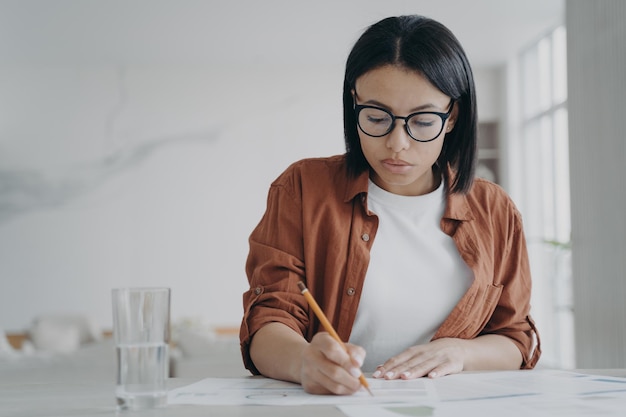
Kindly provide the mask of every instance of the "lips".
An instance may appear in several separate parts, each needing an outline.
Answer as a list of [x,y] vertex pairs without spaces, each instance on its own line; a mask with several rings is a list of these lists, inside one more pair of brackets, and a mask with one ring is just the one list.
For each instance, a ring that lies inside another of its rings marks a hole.
[[384,168],[393,173],[404,173],[411,169],[412,165],[406,161],[395,159],[386,159],[381,161]]
[[407,162],[402,160],[394,159],[386,159],[382,161],[384,163],[382,164],[387,164],[397,166],[406,166],[411,165]]

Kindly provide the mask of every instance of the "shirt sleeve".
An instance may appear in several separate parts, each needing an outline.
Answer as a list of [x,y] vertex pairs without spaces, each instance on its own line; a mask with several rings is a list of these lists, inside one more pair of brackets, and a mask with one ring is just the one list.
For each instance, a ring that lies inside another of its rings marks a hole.
[[243,296],[244,313],[240,330],[240,344],[245,367],[255,374],[259,374],[250,357],[249,348],[252,337],[263,326],[271,322],[282,323],[303,336],[308,325],[308,318],[306,301],[300,292],[297,283],[304,278],[305,270],[303,259],[302,222],[301,200],[293,187],[284,182],[272,184],[268,196],[266,212],[249,238],[249,252],[246,264],[246,272],[250,286]]
[[508,337],[520,350],[522,357],[521,369],[532,369],[539,359],[541,352],[539,335],[530,314],[531,274],[521,215],[514,203],[501,187],[486,180],[476,179],[472,189],[467,195],[449,194],[447,207],[442,222],[442,230],[453,238],[462,257],[474,273],[474,280],[470,288],[438,330],[433,339],[446,337],[470,339],[487,334],[496,334]]
[[505,236],[505,248],[502,258],[494,260],[501,263],[495,281],[502,287],[502,291],[494,311],[481,334],[499,334],[509,337],[519,348],[523,358],[521,369],[530,369],[535,366],[541,354],[541,347],[539,335],[530,314],[531,276],[525,238],[520,214],[512,202],[508,201],[509,210],[507,210],[508,222],[508,232]]

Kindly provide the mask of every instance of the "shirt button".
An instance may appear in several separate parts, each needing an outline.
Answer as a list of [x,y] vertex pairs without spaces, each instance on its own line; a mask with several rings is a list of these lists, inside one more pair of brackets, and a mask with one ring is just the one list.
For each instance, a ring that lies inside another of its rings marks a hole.
[[362,233],[362,237],[361,235],[363,241],[367,242],[371,239],[370,238],[369,234],[365,233],[363,235]]
[[349,296],[353,296],[354,295],[356,291],[353,287],[347,289],[347,293]]
[[262,291],[261,287],[257,287],[254,289],[254,293],[257,295],[260,295]]

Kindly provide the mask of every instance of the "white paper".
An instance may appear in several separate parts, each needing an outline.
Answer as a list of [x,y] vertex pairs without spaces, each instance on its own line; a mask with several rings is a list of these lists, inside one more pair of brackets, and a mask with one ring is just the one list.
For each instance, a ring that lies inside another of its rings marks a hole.
[[261,377],[250,377],[246,378],[207,378],[193,384],[172,390],[168,394],[168,404],[224,405],[281,405],[362,404],[414,403],[433,403],[437,400],[435,392],[432,387],[432,381],[427,379],[403,380],[394,380],[368,379],[368,383],[374,396],[371,396],[363,389],[352,395],[347,396],[327,395],[313,395],[306,393],[300,385]]
[[454,401],[488,399],[497,399],[518,397],[541,396],[545,395],[567,397],[590,395],[598,393],[626,391],[626,378],[608,377],[556,370],[530,370],[526,371],[510,371],[463,373],[448,376],[435,380],[435,388],[440,401]]
[[624,417],[626,413],[626,378],[607,377],[564,371],[542,370],[526,371],[465,373],[432,380],[439,401],[431,404],[361,405],[338,405],[339,409],[348,417],[386,417],[417,416],[456,417],[460,415],[467,417],[504,416],[511,417]]
[[551,370],[536,370],[532,371],[511,371],[464,373],[435,379],[395,380],[367,379],[374,396],[370,396],[364,389],[350,396],[322,395],[307,394],[300,385],[261,377],[235,378],[208,378],[187,386],[175,389],[168,393],[168,404],[227,405],[335,405],[348,417],[453,416],[462,415],[466,417],[500,415],[511,417],[534,417],[623,416],[626,408],[626,378],[609,377]]

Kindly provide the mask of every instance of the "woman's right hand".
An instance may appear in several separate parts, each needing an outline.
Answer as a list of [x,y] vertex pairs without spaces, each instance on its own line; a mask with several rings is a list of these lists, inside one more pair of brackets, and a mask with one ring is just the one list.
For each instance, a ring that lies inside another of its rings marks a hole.
[[365,350],[359,346],[346,344],[347,351],[326,332],[320,332],[314,336],[311,342],[302,350],[301,376],[301,384],[306,392],[313,394],[328,394],[347,395],[352,394],[359,390],[361,386],[359,379],[361,372],[360,368],[365,357]]

